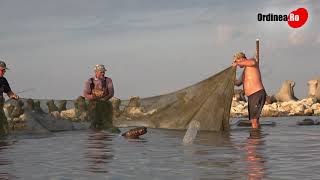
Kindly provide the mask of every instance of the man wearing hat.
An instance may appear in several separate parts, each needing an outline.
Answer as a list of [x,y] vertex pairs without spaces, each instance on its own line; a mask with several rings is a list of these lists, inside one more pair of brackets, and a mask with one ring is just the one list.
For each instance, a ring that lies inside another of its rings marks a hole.
[[239,86],[243,83],[243,89],[245,93],[245,94],[248,98],[248,103],[249,119],[251,120],[252,126],[255,129],[260,128],[259,118],[262,110],[265,103],[266,97],[266,93],[262,82],[261,75],[258,62],[253,58],[248,59],[243,52],[239,52],[234,55],[234,59],[233,66],[239,66],[240,68],[244,68],[244,70],[242,74],[242,80],[239,81],[239,80],[235,82],[235,85]]
[[9,84],[7,80],[4,76],[5,72],[9,69],[6,67],[6,63],[2,61],[0,61],[0,136],[8,134],[8,124],[7,119],[3,110],[4,103],[5,99],[4,98],[3,93],[5,93],[12,99],[19,99],[19,96],[14,93],[11,89]]
[[103,64],[97,64],[94,69],[95,76],[91,78],[86,81],[83,94],[86,99],[89,100],[89,117],[91,121],[91,127],[95,129],[103,129],[112,128],[112,105],[109,100],[114,96],[114,92],[113,83],[111,78],[105,76],[106,69]]

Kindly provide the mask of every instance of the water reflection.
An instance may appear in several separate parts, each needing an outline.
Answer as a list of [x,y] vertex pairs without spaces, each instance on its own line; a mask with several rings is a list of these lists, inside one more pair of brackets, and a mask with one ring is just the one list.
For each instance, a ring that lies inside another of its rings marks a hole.
[[197,135],[195,142],[195,144],[205,145],[218,147],[221,146],[231,145],[230,134],[231,133],[227,131],[225,132],[218,132],[204,131],[200,131]]
[[[3,152],[4,151],[7,149],[9,149],[12,144],[11,142],[5,139],[1,139],[0,141],[0,169],[2,169],[1,166],[6,166],[12,164],[12,161],[11,161],[7,158],[5,154],[7,153]],[[1,180],[4,179],[4,180],[7,179],[12,179],[16,178],[12,175],[6,172],[2,172],[4,171],[2,170],[0,172],[0,178]]]
[[262,154],[260,150],[263,150],[264,143],[264,136],[261,131],[262,130],[252,130],[250,131],[250,135],[248,138],[245,149],[246,149],[246,155],[247,169],[248,173],[247,174],[248,178],[246,179],[251,180],[259,180],[263,179],[265,171],[265,159]]
[[89,131],[86,146],[87,151],[86,154],[86,158],[88,162],[88,171],[98,173],[106,173],[108,172],[107,168],[107,164],[111,162],[114,155],[112,153],[111,143],[112,139],[112,134],[102,131],[95,131],[91,130],[93,131]]
[[204,180],[209,179],[229,179],[227,177],[231,177],[230,179],[238,179],[239,175],[238,174],[238,170],[234,167],[237,161],[235,154],[237,150],[231,140],[231,136],[230,132],[220,132],[200,131],[197,136],[193,146],[192,147],[192,155],[189,156],[193,158],[192,161],[196,166],[199,172],[198,177],[196,174],[192,174],[198,179]]

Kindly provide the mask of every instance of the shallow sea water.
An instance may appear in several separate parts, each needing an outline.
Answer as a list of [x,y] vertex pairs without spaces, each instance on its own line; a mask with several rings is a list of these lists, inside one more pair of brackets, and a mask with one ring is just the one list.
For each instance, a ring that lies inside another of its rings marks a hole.
[[[81,179],[112,179],[116,180],[125,179],[179,179],[183,180],[190,179],[278,179],[320,179],[320,126],[297,126],[296,122],[304,117],[282,117],[280,118],[263,118],[262,120],[274,121],[278,124],[274,127],[264,126],[260,132],[253,131],[249,128],[233,127],[231,131],[222,133],[212,132],[199,132],[193,144],[183,145],[182,140],[186,131],[182,131],[158,129],[148,129],[148,133],[138,139],[126,139],[118,135],[105,132],[83,131],[60,132],[45,136],[25,135],[13,136],[0,140],[0,179],[43,179],[58,180]],[[121,128],[123,133],[128,128]]]

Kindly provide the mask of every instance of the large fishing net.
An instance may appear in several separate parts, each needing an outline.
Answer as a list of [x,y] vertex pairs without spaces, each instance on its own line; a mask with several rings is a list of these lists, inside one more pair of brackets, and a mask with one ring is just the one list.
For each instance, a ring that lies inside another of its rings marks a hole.
[[[230,111],[234,89],[234,82],[236,74],[236,70],[234,67],[230,67],[212,76],[207,79],[188,87],[169,94],[146,98],[138,99],[135,103],[129,102],[124,109],[124,112],[115,119],[122,120],[128,119],[131,120],[143,120],[150,123],[154,128],[179,129],[188,129],[188,124],[192,121],[198,121],[200,124],[200,130],[221,131],[229,129],[229,119]],[[139,110],[140,113],[134,113]]]

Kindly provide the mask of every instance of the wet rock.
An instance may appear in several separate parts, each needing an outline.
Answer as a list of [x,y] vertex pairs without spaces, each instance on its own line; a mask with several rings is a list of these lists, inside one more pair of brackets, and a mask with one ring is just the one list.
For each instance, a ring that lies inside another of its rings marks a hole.
[[60,112],[60,114],[61,118],[65,119],[69,119],[72,120],[76,119],[76,113],[75,108],[73,108],[71,109],[65,110]]
[[[58,119],[47,114],[31,113],[26,113],[28,121],[27,119],[26,123],[27,125],[26,130],[29,130],[33,132],[37,130],[38,129],[41,131],[53,132],[56,131],[68,131],[73,130],[73,124],[71,121],[62,119]],[[56,111],[56,112],[60,113],[57,111]]]
[[19,100],[18,100],[15,105],[13,110],[11,114],[9,115],[11,119],[20,117],[20,114],[21,116],[24,112],[23,105],[24,105],[23,101]]
[[139,100],[140,102],[140,97],[138,96],[133,96],[129,97],[129,100],[128,107],[140,107],[140,103]]
[[61,100],[59,101],[58,102],[58,110],[59,112],[64,111],[68,108],[66,108],[67,101],[65,100]]
[[34,111],[38,113],[44,113],[44,112],[41,107],[40,102],[41,101],[35,101],[34,104]]
[[61,119],[61,117],[59,111],[54,111],[50,113],[51,116],[57,119]]
[[299,121],[298,120],[297,125],[302,125],[300,126],[307,125],[319,125],[320,124],[319,121],[311,119],[305,119],[301,121]]
[[83,96],[79,96],[75,101],[74,104],[76,115],[77,117],[81,116],[81,114],[88,111],[88,106],[86,102],[84,97]]
[[35,108],[33,99],[30,98],[26,100],[26,104],[25,109],[27,111],[34,111]]
[[58,111],[58,108],[55,104],[53,100],[48,100],[50,101],[46,101],[48,102],[46,103],[48,107],[48,111],[50,115],[51,112]]
[[9,103],[8,104],[4,104],[4,108],[3,109],[6,117],[9,122],[11,119],[11,115],[15,107],[13,107],[15,106]]
[[115,117],[119,117],[121,114],[120,106],[121,102],[121,100],[115,97],[114,97],[109,100],[111,101],[113,108],[113,114]]
[[[251,121],[249,120],[238,120],[235,124],[240,127],[252,127]],[[275,126],[276,124],[275,122],[269,121],[260,121],[260,125],[263,126]]]

